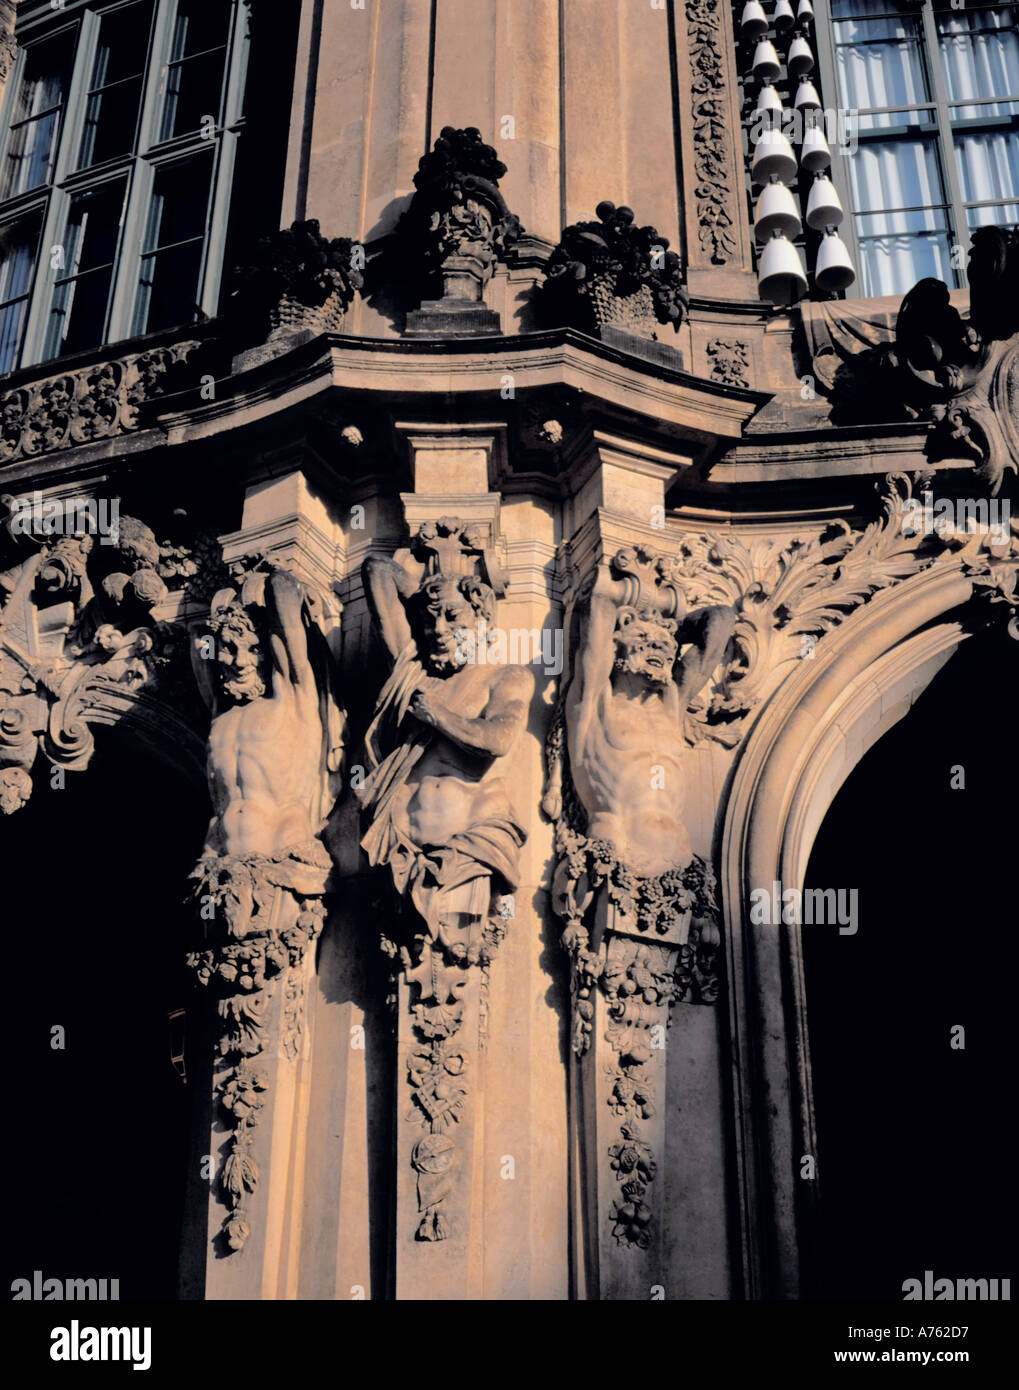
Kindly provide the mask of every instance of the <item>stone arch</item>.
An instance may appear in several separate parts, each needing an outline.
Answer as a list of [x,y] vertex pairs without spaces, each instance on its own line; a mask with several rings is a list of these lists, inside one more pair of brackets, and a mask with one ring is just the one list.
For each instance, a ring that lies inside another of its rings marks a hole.
[[780,881],[784,888],[802,888],[810,851],[817,831],[840,786],[865,753],[899,720],[969,635],[962,610],[973,595],[974,582],[957,567],[937,567],[882,593],[822,641],[814,661],[804,661],[764,705],[744,743],[731,776],[718,843],[719,880],[725,906],[736,1168],[744,1294],[751,1298],[801,1298],[809,1293],[815,1257],[817,1185],[798,1180],[800,1155],[817,1153],[809,1054],[800,928],[750,924],[750,890]]

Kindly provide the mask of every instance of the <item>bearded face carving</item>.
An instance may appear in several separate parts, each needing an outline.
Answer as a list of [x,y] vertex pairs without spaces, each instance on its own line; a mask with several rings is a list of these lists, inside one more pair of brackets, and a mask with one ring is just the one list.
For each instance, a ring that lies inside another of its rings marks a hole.
[[635,676],[657,686],[670,681],[679,652],[676,636],[677,628],[675,621],[665,619],[650,609],[637,610],[627,606],[620,611],[614,632],[615,654],[613,672]]
[[210,631],[216,638],[216,679],[220,693],[235,704],[243,704],[262,697],[266,690],[264,674],[264,654],[253,623],[244,609],[238,605],[231,605],[210,622]]

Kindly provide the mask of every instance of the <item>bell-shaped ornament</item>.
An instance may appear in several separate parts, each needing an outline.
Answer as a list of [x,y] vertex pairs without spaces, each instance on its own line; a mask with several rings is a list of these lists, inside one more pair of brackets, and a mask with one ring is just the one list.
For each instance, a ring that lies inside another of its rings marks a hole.
[[763,5],[757,0],[748,0],[743,9],[740,23],[741,33],[743,38],[751,41],[760,38],[767,32],[768,23]]
[[759,291],[762,298],[778,306],[785,307],[797,301],[807,289],[807,281],[796,249],[788,239],[776,233],[767,243],[761,255],[759,267]]
[[761,87],[756,104],[754,115],[756,123],[762,126],[780,124],[783,111],[781,99],[777,90],[774,86],[769,84]]
[[814,11],[810,0],[799,0],[796,12],[796,20],[798,24],[803,25],[814,20]]
[[830,166],[832,158],[828,144],[820,124],[813,124],[806,130],[801,148],[800,161],[803,168],[812,173],[822,172]]
[[840,225],[844,217],[843,209],[834,185],[828,175],[820,174],[814,178],[808,199],[806,214],[806,222],[811,229],[820,231]]
[[834,230],[825,234],[819,247],[815,267],[814,278],[816,286],[826,292],[837,292],[847,288],[857,279],[847,246]]
[[810,79],[805,77],[799,83],[794,101],[794,109],[799,110],[806,110],[821,109],[821,100],[816,87]]
[[783,184],[773,180],[765,186],[758,200],[755,211],[755,232],[758,242],[765,243],[776,233],[791,239],[798,236],[802,229],[798,208],[792,192]]
[[792,28],[795,22],[795,17],[790,0],[777,0],[773,14],[772,22],[776,31],[780,33]]
[[785,135],[779,129],[765,129],[756,141],[751,168],[752,179],[756,184],[764,185],[774,178],[783,183],[790,183],[797,175],[797,161],[791,145]]
[[781,72],[781,63],[774,45],[769,39],[762,39],[756,46],[752,67],[754,77],[763,84],[773,83],[779,76]]
[[801,35],[796,35],[790,45],[787,61],[787,67],[791,76],[798,77],[811,73],[816,63],[809,42]]

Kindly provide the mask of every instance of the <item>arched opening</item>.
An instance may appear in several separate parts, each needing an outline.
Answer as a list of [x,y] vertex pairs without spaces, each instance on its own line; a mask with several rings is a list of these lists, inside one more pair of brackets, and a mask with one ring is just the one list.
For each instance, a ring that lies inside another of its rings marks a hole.
[[917,699],[911,710],[870,748],[844,782],[820,826],[810,855],[805,888],[858,890],[858,929],[855,934],[827,924],[802,927],[805,990],[821,1201],[820,1296],[901,1300],[906,1279],[1009,1277],[1010,1105],[1002,1090],[1015,1064],[1014,1029],[1009,1022],[1015,975],[1014,812],[1009,813],[1007,787],[1015,762],[1014,716],[1019,685],[1019,647],[1002,628],[968,638]]
[[170,1010],[185,1006],[190,998],[183,968],[187,911],[184,902],[187,874],[200,849],[208,811],[194,782],[142,752],[121,730],[100,729],[89,769],[66,775],[63,787],[53,787],[42,759],[29,804],[0,821],[0,857],[4,866],[5,918],[11,970],[6,1011],[12,1071],[15,1163],[5,1228],[10,1280],[21,1277],[118,1279],[120,1299],[174,1299],[193,1091],[171,1062]]

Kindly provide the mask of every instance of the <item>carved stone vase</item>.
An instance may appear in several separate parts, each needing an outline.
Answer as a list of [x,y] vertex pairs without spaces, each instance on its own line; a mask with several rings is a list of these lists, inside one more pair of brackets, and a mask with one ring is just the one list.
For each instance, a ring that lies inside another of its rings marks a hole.
[[649,339],[656,338],[658,323],[650,286],[642,285],[630,295],[618,295],[615,274],[603,274],[591,277],[584,286],[585,296],[589,303],[594,325],[598,330],[608,327]]
[[267,341],[272,342],[301,331],[319,333],[340,331],[345,320],[347,305],[341,289],[337,286],[321,306],[309,306],[296,297],[285,293],[270,311],[270,333]]

